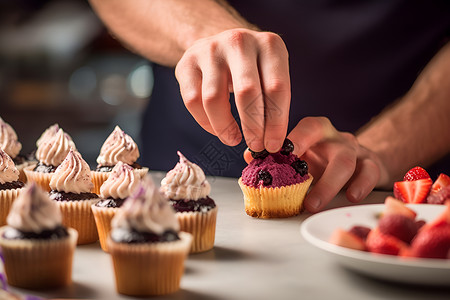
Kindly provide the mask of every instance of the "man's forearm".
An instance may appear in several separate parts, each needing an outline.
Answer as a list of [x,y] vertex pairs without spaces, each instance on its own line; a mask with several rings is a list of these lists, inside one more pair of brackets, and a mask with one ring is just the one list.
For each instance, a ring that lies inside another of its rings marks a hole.
[[125,45],[131,50],[155,62],[169,66],[175,66],[187,48],[198,39],[213,35],[228,29],[243,27],[251,29],[252,25],[247,22],[232,8],[224,0],[188,0],[134,0],[130,1],[116,0],[90,0],[91,5],[112,33]]
[[398,180],[412,165],[420,165],[425,167],[442,157],[450,151],[450,43],[447,43],[431,61],[420,75],[409,92],[391,107],[385,110],[358,134],[358,140],[362,145],[378,154],[384,165],[386,171],[378,187],[392,187],[392,181]]

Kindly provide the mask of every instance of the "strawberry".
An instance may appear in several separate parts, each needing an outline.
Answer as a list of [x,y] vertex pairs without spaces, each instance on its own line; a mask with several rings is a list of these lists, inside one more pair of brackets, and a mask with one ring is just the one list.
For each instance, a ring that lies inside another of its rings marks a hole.
[[413,256],[417,257],[426,258],[436,258],[445,259],[450,258],[450,225],[443,226],[435,227],[429,229],[425,231],[420,231],[417,235],[412,242],[411,247],[411,251]]
[[430,176],[424,168],[417,166],[408,171],[405,175],[403,179],[405,181],[413,181],[421,179],[425,179],[430,178]]
[[433,184],[431,190],[431,194],[438,192],[438,191],[447,186],[450,186],[450,177],[447,175],[443,173],[441,173]]
[[404,242],[409,244],[414,237],[417,233],[418,227],[415,220],[402,215],[397,215],[391,214],[382,217],[378,223],[378,227],[381,233],[388,235],[391,235],[403,241]]
[[400,181],[394,183],[394,194],[396,198],[406,203],[424,203],[431,189],[432,181],[429,177],[425,179],[420,179],[412,181]]
[[384,205],[385,203],[385,208],[381,215],[384,216],[392,214],[397,215],[402,215],[407,217],[413,220],[416,218],[416,212],[406,206],[405,203],[393,197],[389,196],[385,199]]
[[425,231],[430,229],[431,228],[445,226],[450,226],[450,200],[445,201],[445,207],[443,211],[433,220],[427,223],[421,227],[420,231]]
[[339,228],[335,230],[330,238],[329,242],[336,245],[352,249],[365,251],[366,247],[364,242],[361,238],[354,234]]
[[347,231],[357,236],[363,240],[364,241],[365,241],[371,229],[368,227],[366,226],[356,225],[352,227]]
[[403,251],[403,249],[408,248],[408,245],[399,239],[391,235],[384,234],[378,229],[380,228],[376,228],[371,230],[367,237],[366,244],[367,247],[370,252],[384,254],[393,255],[397,255]]
[[427,197],[426,202],[429,204],[443,204],[448,200],[450,199],[450,185],[440,188],[437,192],[432,192],[431,190],[430,194]]

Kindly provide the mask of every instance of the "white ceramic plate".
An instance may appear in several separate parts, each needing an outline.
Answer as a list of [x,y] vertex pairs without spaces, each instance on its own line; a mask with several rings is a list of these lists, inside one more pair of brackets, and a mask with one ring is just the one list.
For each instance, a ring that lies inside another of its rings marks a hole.
[[[301,224],[301,234],[311,244],[323,250],[334,257],[340,264],[352,270],[371,276],[386,280],[415,284],[436,285],[450,285],[450,260],[436,259],[402,258],[394,256],[377,254],[341,247],[328,242],[331,235],[336,228],[340,228],[347,230],[356,225],[361,225],[373,228],[377,225],[377,215],[384,210],[384,204],[370,204],[333,209],[310,216]],[[407,205],[417,213],[417,219],[422,219],[428,222],[432,220],[446,208],[442,205],[418,204]]]

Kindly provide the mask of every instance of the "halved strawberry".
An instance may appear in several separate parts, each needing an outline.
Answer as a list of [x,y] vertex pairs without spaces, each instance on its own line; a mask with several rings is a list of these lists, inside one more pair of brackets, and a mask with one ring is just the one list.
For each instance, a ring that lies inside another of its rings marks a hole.
[[385,204],[385,208],[381,215],[384,216],[392,214],[397,215],[402,215],[407,217],[413,220],[415,220],[416,216],[417,215],[415,211],[406,206],[404,202],[391,196],[387,196],[384,203]]
[[394,194],[396,198],[406,203],[424,203],[431,189],[432,181],[429,177],[426,179],[420,179],[412,181],[402,181],[394,183]]
[[425,179],[430,178],[430,176],[424,168],[417,166],[408,171],[405,175],[403,179],[405,181],[413,181],[421,179]]
[[339,246],[357,250],[365,251],[366,247],[363,239],[362,239],[358,236],[348,231],[338,228],[333,233],[330,238],[329,242],[331,243]]
[[384,234],[377,228],[371,230],[367,237],[366,244],[367,247],[370,252],[384,254],[393,255],[397,255],[403,251],[403,249],[408,248],[408,245],[399,239],[392,235]]
[[437,192],[444,187],[450,185],[450,176],[447,175],[443,173],[441,173],[433,184],[431,188],[431,193],[435,193]]
[[428,258],[436,258],[445,259],[450,258],[450,225],[444,225],[446,226],[433,227],[428,230],[424,231],[420,231],[414,239],[411,245],[411,249],[413,256],[417,257]]

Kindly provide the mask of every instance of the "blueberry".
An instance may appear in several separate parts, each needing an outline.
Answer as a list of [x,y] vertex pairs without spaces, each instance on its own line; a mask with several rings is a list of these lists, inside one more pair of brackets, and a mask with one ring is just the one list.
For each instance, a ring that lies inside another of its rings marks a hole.
[[261,158],[261,159],[266,158],[269,154],[270,153],[266,150],[265,149],[259,152],[252,151],[250,148],[249,151],[250,151],[252,156],[254,159]]
[[271,185],[272,183],[272,176],[268,171],[260,170],[258,174],[258,178],[263,181],[263,185],[266,186]]
[[293,152],[294,148],[292,141],[286,138],[284,141],[284,142],[280,151],[280,153],[284,155],[288,155]]
[[295,160],[291,165],[298,174],[300,174],[300,176],[304,176],[304,175],[308,174],[308,166],[306,161],[298,159],[299,160]]

